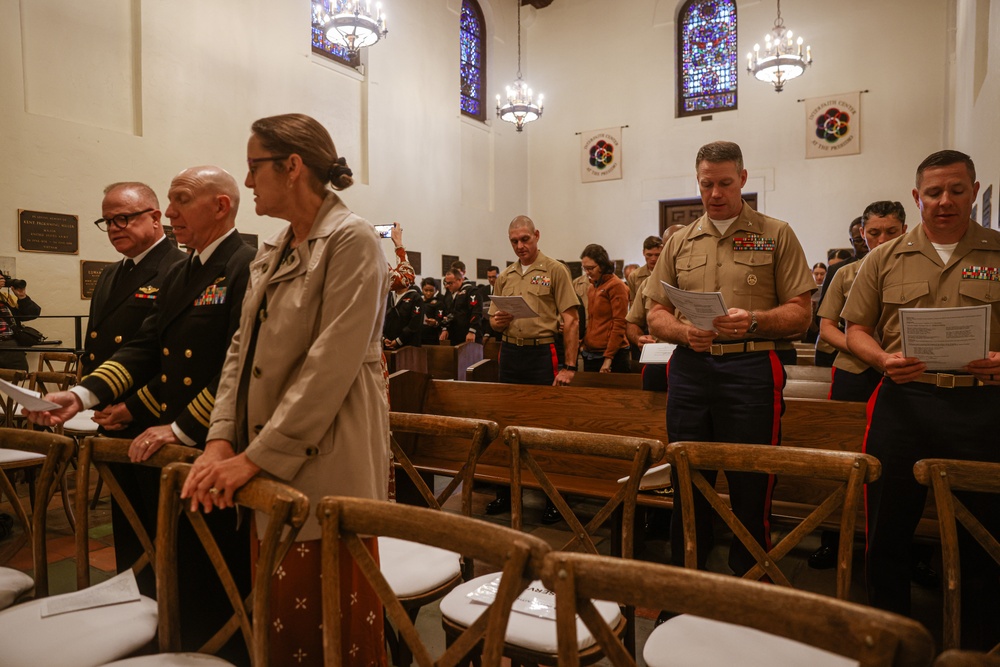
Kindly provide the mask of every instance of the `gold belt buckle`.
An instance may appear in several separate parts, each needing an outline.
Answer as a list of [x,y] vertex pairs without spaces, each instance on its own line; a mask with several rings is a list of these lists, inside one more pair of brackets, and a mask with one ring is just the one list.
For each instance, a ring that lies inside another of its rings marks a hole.
[[522,346],[525,344],[523,343],[524,339],[522,338],[516,338],[515,340],[516,342],[514,343],[518,346]]
[[723,347],[725,347],[721,344],[712,344],[710,350],[710,354],[714,356],[720,356],[724,354]]
[[954,388],[956,385],[956,377],[954,374],[938,373],[935,382],[935,386],[943,388]]

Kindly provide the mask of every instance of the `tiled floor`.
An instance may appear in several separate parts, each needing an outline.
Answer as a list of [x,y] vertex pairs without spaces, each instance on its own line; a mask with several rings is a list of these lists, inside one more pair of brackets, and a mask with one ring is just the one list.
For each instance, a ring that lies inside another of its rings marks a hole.
[[[51,592],[56,593],[76,590],[76,580],[73,535],[58,495],[50,505],[48,512],[50,580]],[[96,508],[90,512],[89,542],[91,579],[95,583],[114,575],[114,553],[110,519],[110,501],[105,489]],[[808,538],[782,562],[782,567],[795,587],[827,595],[835,593],[835,574],[833,570],[819,571],[808,568],[806,558],[819,544],[818,534]],[[548,526],[540,525],[539,520],[545,501],[538,492],[528,491],[525,498],[525,530],[559,548],[572,536],[564,523]],[[658,515],[653,517],[649,530],[643,530],[641,549],[637,549],[636,558],[659,562],[669,561],[669,543],[666,538],[668,516]],[[941,597],[939,591],[923,589],[913,586],[914,616],[928,627],[936,637],[941,633]],[[444,637],[437,605],[430,605],[421,612],[416,625],[430,644],[432,656],[444,651]],[[709,570],[730,573],[725,561],[730,537],[720,532],[708,562]],[[473,513],[480,518],[499,524],[509,524],[510,514],[488,517],[484,515],[486,505],[493,497],[492,493],[477,490],[473,497]],[[864,601],[862,545],[858,544],[855,551],[854,579],[851,595],[853,601]],[[637,615],[637,635],[639,646],[651,630],[658,611],[639,609]],[[30,572],[32,567],[29,547],[24,547],[7,565]],[[580,499],[570,499],[573,510],[583,515],[596,513],[600,504]],[[603,554],[611,553],[610,532],[605,528],[599,535],[598,548]],[[444,509],[457,511],[460,494],[455,494]],[[0,511],[9,511],[9,503],[0,503]],[[777,539],[782,526],[774,530]],[[22,484],[20,490],[26,495],[26,490]]]

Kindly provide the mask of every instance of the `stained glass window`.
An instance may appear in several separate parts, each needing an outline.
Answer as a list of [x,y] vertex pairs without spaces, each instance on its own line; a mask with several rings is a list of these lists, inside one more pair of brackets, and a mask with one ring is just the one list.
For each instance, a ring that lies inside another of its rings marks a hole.
[[312,52],[338,62],[354,67],[358,67],[360,63],[358,55],[351,56],[346,48],[334,44],[327,40],[324,31],[322,30],[323,16],[333,14],[339,4],[337,0],[312,0],[312,17],[311,38]]
[[463,0],[460,27],[460,107],[463,114],[485,121],[486,113],[483,94],[486,87],[486,38],[485,23],[482,11],[476,0]]
[[696,115],[737,108],[737,77],[738,73],[737,42],[737,10],[735,0],[688,0],[681,8],[678,25],[678,116]]

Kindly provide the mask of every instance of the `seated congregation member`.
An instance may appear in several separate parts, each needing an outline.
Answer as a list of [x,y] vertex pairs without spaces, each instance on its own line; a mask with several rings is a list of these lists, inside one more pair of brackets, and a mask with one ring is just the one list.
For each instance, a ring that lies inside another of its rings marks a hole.
[[423,320],[423,304],[422,295],[414,285],[401,286],[390,292],[387,298],[387,307],[383,331],[383,345],[385,349],[397,349],[406,345],[415,346],[421,346],[422,342]]
[[421,332],[421,341],[423,345],[436,345],[439,341],[445,314],[444,298],[438,289],[437,281],[430,277],[426,277],[421,281],[423,326]]
[[[866,574],[869,602],[874,606],[908,616],[911,610],[909,548],[924,507],[927,489],[914,480],[913,463],[927,457],[1000,462],[1000,449],[996,445],[996,409],[1000,399],[1000,232],[984,228],[970,218],[980,185],[970,156],[951,149],[930,154],[917,168],[913,197],[921,214],[921,224],[876,249],[860,266],[841,316],[847,321],[847,344],[852,353],[884,376],[869,403],[865,451],[881,460],[882,476],[867,487],[867,529]],[[930,372],[921,358],[903,356],[900,329],[900,308],[938,308],[988,305],[990,313],[988,354],[944,373]],[[983,650],[1000,641],[1000,568],[965,531],[960,531],[962,614],[962,648]],[[960,499],[994,536],[1000,529],[1000,504],[994,494],[963,494]]]
[[475,283],[463,279],[462,272],[456,268],[452,268],[444,275],[444,286],[451,295],[451,310],[446,313],[442,323],[442,330],[439,336],[441,341],[447,341],[452,345],[458,345],[465,342],[482,342],[482,331],[483,309],[479,291]]
[[[669,440],[729,442],[763,446],[779,446],[785,376],[782,365],[795,363],[795,349],[788,340],[801,335],[809,325],[811,293],[816,287],[800,245],[789,224],[758,213],[742,200],[741,190],[748,177],[739,145],[721,140],[701,147],[696,158],[696,178],[706,213],[670,238],[644,290],[654,303],[647,319],[652,336],[678,345],[670,361],[666,424]],[[733,510],[763,549],[770,548],[769,511],[773,480],[765,474],[727,474]],[[662,281],[691,292],[721,291],[729,308],[727,315],[716,317],[710,330],[697,328],[672,303],[661,285]],[[700,495],[695,502],[699,567],[704,568],[712,533],[712,511]],[[683,565],[684,541],[679,500],[675,495],[671,529],[671,552],[673,563]],[[747,572],[756,561],[739,540],[734,540],[729,553],[729,565],[738,576]],[[714,485],[716,474],[708,473],[705,477]]]
[[41,312],[41,308],[26,292],[26,282],[13,280],[11,285],[6,284],[6,276],[0,274],[0,289],[6,288],[6,292],[0,292],[0,368],[28,371],[26,352],[20,351],[2,350],[6,347],[21,347],[14,335],[15,329],[23,321],[35,319]]
[[[253,279],[223,373],[204,455],[197,460],[181,494],[208,514],[232,506],[233,493],[256,475],[285,482],[307,494],[312,508],[327,494],[386,500],[388,491],[389,449],[388,401],[380,343],[389,281],[385,258],[373,225],[350,211],[336,192],[353,185],[352,173],[325,128],[312,118],[298,113],[255,120],[247,147],[248,174],[244,185],[254,191],[257,215],[289,221],[263,243],[252,266]],[[298,664],[297,654],[316,665],[323,654],[320,595],[320,527],[312,511],[272,582],[270,653],[274,665]],[[377,597],[366,584],[345,585],[341,629],[345,638],[343,664],[385,664],[382,611]],[[345,548],[341,576],[346,583],[364,581]],[[375,538],[364,541],[377,559]]]
[[581,255],[581,266],[591,283],[588,293],[587,326],[581,349],[585,371],[608,373],[612,372],[629,373],[629,345],[625,335],[625,318],[628,312],[628,286],[614,274],[614,266],[603,247],[596,244],[587,245]]
[[[133,461],[143,461],[168,443],[204,448],[226,353],[240,323],[240,309],[247,286],[254,252],[235,230],[240,191],[234,178],[220,167],[200,166],[181,171],[171,182],[165,215],[170,220],[178,242],[194,250],[191,257],[173,265],[164,278],[155,309],[135,337],[70,391],[51,394],[48,399],[65,406],[60,410],[30,414],[31,420],[44,425],[60,424],[83,409],[114,404],[101,424],[106,427],[127,423],[145,411],[160,425],[148,428],[133,440],[128,454]],[[210,637],[232,613],[224,591],[189,522],[179,522],[179,550],[186,555],[178,562],[184,648],[195,649]],[[243,594],[250,589],[250,542],[247,522],[238,523],[234,509],[207,518],[213,533]],[[150,475],[137,508],[146,527],[155,533],[159,475]],[[115,403],[133,387],[143,387],[127,403]],[[230,644],[239,652],[244,644],[237,636]]]

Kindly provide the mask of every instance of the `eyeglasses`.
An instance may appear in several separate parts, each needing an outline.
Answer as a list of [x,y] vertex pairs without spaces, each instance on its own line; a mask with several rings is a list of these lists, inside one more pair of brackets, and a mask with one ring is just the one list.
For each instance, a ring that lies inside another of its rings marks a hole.
[[120,214],[107,218],[101,218],[93,222],[101,231],[108,231],[112,225],[120,230],[126,228],[129,223],[130,219],[157,210],[150,208],[138,212],[130,213]]
[[597,264],[589,266],[585,265],[581,265],[582,270],[585,272],[589,273],[596,270],[600,268]]
[[251,175],[255,174],[257,164],[265,162],[273,162],[288,159],[289,155],[284,155],[280,156],[276,156],[256,158],[247,158],[248,169]]

